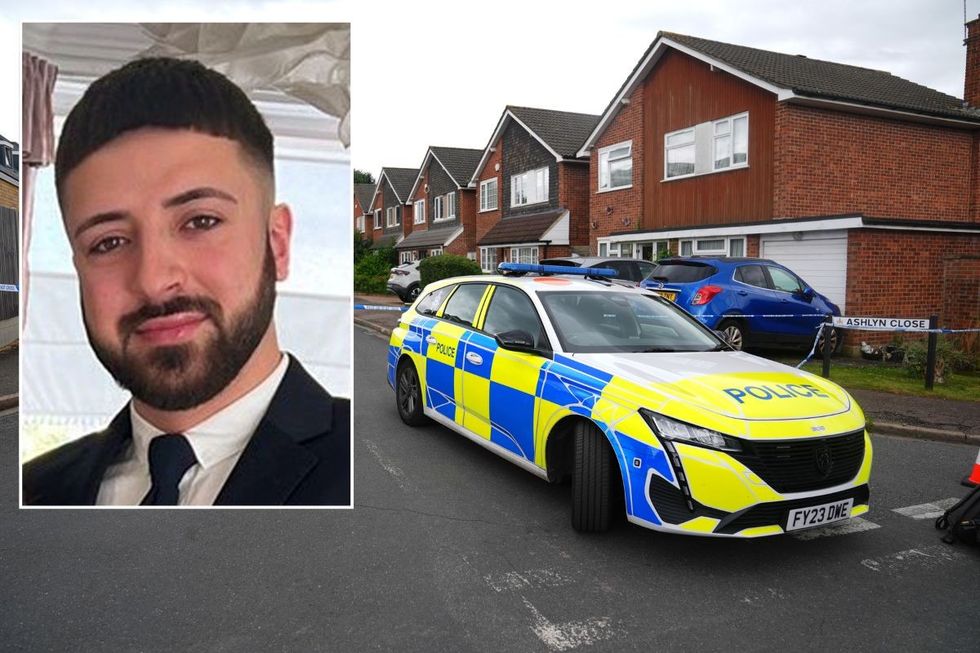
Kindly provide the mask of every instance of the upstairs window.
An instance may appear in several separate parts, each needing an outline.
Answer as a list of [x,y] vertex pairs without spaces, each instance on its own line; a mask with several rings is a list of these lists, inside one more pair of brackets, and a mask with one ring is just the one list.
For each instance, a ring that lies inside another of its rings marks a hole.
[[704,123],[666,134],[664,144],[664,179],[686,177],[748,166],[748,113],[743,113]]
[[456,217],[456,192],[452,192],[445,195],[446,213],[446,219],[451,219]]
[[443,196],[438,196],[433,199],[433,221],[438,221],[444,219],[444,213]]
[[632,140],[600,149],[598,153],[598,162],[599,166],[598,183],[599,191],[630,187],[632,183]]
[[522,206],[549,201],[549,169],[545,167],[511,176],[511,207]]
[[414,224],[424,224],[426,220],[425,213],[425,201],[426,200],[422,199],[415,202],[414,207],[414,211],[413,218]]
[[381,218],[381,209],[376,209],[373,213],[373,229],[382,229]]
[[398,216],[398,207],[390,207],[386,209],[386,227],[393,227],[399,225]]
[[498,208],[498,182],[496,178],[485,180],[480,182],[480,212],[495,210]]

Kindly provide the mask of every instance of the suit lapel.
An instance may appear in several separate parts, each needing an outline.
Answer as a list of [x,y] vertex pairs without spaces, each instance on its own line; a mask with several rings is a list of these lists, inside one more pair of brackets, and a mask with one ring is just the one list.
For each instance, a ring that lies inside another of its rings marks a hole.
[[67,469],[63,486],[68,496],[77,497],[80,505],[95,505],[102,480],[109,466],[116,461],[132,437],[132,430],[128,403],[127,406],[117,414],[109,425],[97,438],[102,442],[93,449],[89,455]]
[[303,445],[304,441],[321,435],[329,430],[332,418],[331,398],[306,372],[291,355],[289,367],[267,411],[215,501],[215,505],[282,505],[320,460]]

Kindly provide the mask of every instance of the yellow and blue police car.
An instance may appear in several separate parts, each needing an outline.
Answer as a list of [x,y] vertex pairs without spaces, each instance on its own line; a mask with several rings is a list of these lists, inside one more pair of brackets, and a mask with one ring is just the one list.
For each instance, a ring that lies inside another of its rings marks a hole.
[[402,318],[390,337],[387,375],[401,419],[411,426],[434,420],[552,483],[572,477],[571,525],[579,531],[603,531],[624,511],[629,521],[655,530],[698,535],[752,537],[778,534],[847,519],[867,512],[872,451],[862,411],[846,391],[823,378],[730,348],[722,339],[671,302],[648,291],[593,277],[603,271],[584,270],[591,278],[568,276],[569,269],[511,265],[512,271],[532,271],[532,276],[480,276],[452,278],[430,284]]

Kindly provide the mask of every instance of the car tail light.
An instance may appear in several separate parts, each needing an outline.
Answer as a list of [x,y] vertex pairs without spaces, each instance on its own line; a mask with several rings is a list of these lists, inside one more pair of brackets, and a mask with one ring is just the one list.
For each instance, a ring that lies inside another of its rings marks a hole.
[[691,303],[694,306],[708,304],[716,295],[722,291],[721,287],[713,285],[707,285],[698,289],[693,296]]
[[391,274],[398,276],[404,275],[408,275],[409,274],[407,271],[396,268],[392,268],[391,270]]

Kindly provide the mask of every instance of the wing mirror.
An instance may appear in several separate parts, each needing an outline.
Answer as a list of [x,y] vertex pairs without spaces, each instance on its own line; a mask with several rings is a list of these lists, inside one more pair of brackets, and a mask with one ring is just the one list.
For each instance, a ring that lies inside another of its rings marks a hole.
[[500,347],[510,350],[519,352],[535,354],[539,354],[542,352],[535,347],[534,338],[529,332],[519,329],[507,331],[495,335],[495,339]]

